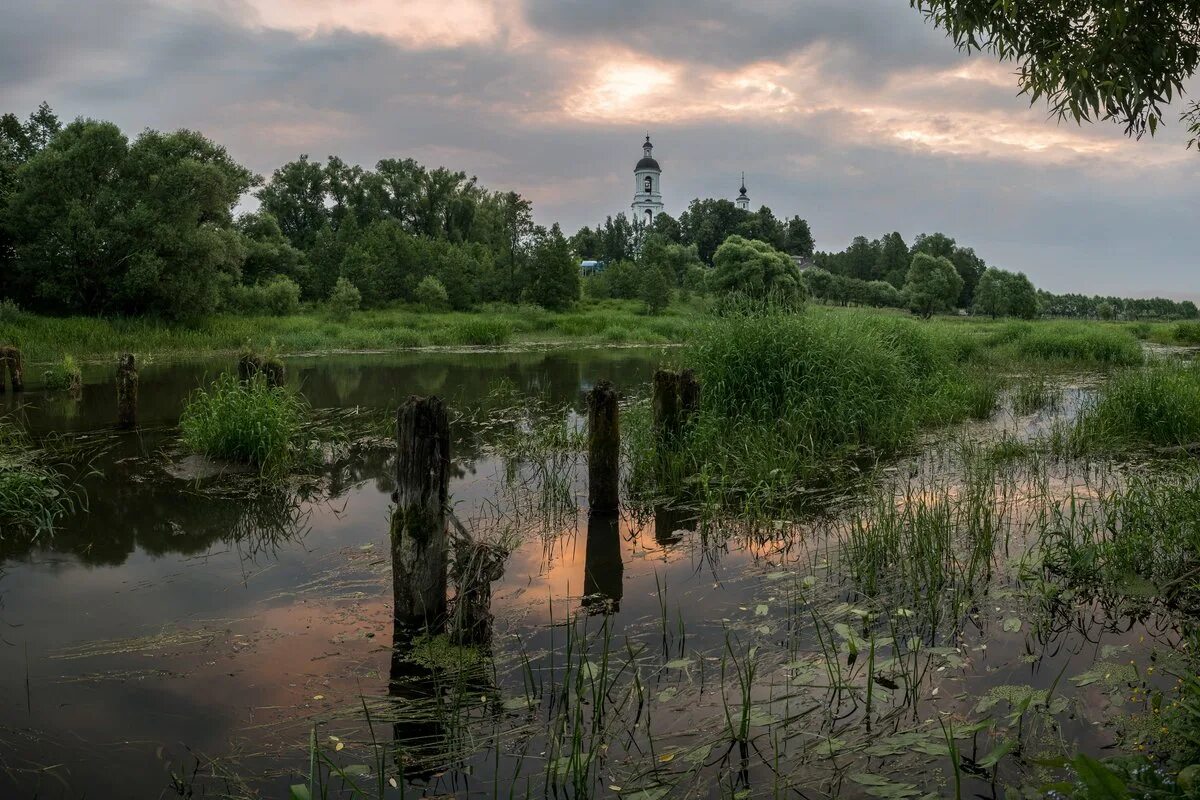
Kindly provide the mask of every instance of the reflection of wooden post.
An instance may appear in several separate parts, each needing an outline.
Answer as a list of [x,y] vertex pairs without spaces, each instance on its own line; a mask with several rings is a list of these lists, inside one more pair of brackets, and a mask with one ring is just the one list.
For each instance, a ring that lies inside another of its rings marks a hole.
[[623,594],[623,564],[619,531],[620,518],[618,514],[591,512],[589,516],[585,555],[583,586],[585,606],[594,611],[605,613],[617,613]]
[[138,375],[133,354],[126,353],[119,358],[116,380],[117,404],[117,427],[127,430],[136,427],[137,402],[138,398]]
[[595,385],[588,396],[589,464],[589,505],[592,512],[615,512],[619,507],[619,463],[620,441],[617,394],[610,382],[601,380]]
[[23,357],[21,351],[15,347],[1,347],[0,352],[0,393],[4,392],[4,371],[8,372],[14,393],[24,391],[23,376]]
[[413,396],[403,404],[397,414],[396,506],[393,515],[391,534],[393,565],[394,612],[398,624],[440,630],[446,616],[447,556],[447,519],[450,454],[448,414],[439,397],[422,398]]
[[680,425],[680,373],[660,369],[654,374],[652,402],[654,434],[657,442],[671,444],[678,440]]

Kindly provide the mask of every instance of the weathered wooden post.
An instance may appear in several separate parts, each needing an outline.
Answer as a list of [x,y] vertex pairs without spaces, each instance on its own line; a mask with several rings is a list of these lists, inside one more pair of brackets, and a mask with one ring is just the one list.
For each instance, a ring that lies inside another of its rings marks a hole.
[[619,530],[620,516],[613,512],[594,512],[589,513],[583,580],[584,606],[594,613],[618,613],[623,593],[623,563]]
[[611,383],[601,380],[593,387],[588,396],[588,407],[589,457],[588,464],[589,486],[589,507],[592,512],[611,513],[619,509],[619,471],[620,437],[617,394]]
[[663,444],[673,444],[679,437],[681,417],[680,412],[680,375],[676,372],[660,369],[654,374],[652,400],[653,426],[656,442]]
[[248,383],[257,375],[262,374],[268,386],[273,388],[283,386],[286,382],[286,366],[282,360],[276,357],[265,356],[247,351],[239,357],[238,366],[238,377],[241,382]]
[[119,358],[116,379],[117,407],[117,427],[126,430],[133,429],[136,425],[139,380],[136,368],[134,354],[126,353]]
[[393,566],[394,613],[397,624],[410,628],[441,629],[445,622],[447,607],[447,521],[450,456],[449,422],[446,407],[438,396],[426,398],[412,396],[397,411],[397,452],[395,505],[391,530]]
[[14,393],[24,391],[23,374],[23,357],[21,351],[15,347],[8,346],[0,348],[0,393],[4,390],[3,372],[7,369]]
[[257,357],[251,353],[244,353],[239,357],[238,364],[238,377],[241,382],[246,383],[250,382],[259,370]]
[[450,629],[452,640],[459,644],[486,648],[490,646],[492,635],[491,591],[492,583],[502,577],[508,553],[502,548],[491,543],[473,540],[460,530],[460,535],[455,539],[453,576],[456,587],[455,604]]

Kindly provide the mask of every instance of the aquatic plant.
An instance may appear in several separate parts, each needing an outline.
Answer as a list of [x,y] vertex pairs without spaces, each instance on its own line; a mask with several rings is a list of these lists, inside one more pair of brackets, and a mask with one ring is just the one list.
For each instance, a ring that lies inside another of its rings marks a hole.
[[70,490],[66,476],[52,464],[47,452],[33,446],[24,432],[13,422],[0,417],[0,540],[13,531],[37,534],[53,531],[56,523],[79,506],[82,497]]
[[1135,447],[1182,448],[1200,444],[1200,366],[1177,363],[1164,363],[1120,373],[1102,386],[1093,402],[1085,408],[1061,444],[1075,453],[1117,451]]
[[199,388],[193,392],[180,419],[181,440],[188,448],[209,457],[254,465],[264,474],[284,471],[297,460],[300,450],[298,440],[308,408],[301,397],[281,387],[271,387],[260,373],[246,382],[229,375],[222,375],[208,388]]
[[61,391],[78,392],[82,387],[82,373],[74,358],[70,354],[62,356],[61,360],[43,372],[43,386],[50,391]]

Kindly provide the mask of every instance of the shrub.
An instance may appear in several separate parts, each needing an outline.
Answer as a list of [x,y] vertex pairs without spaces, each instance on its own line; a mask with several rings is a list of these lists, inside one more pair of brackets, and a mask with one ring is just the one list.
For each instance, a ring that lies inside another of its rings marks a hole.
[[285,276],[276,276],[267,281],[249,286],[243,285],[235,285],[229,288],[226,299],[227,304],[238,313],[258,315],[285,316],[297,313],[300,305],[300,287],[295,281]]
[[1184,344],[1200,344],[1200,323],[1194,322],[1180,322],[1175,325],[1172,333],[1174,341]]
[[65,391],[78,392],[82,387],[82,373],[72,355],[64,355],[61,360],[43,373],[44,387],[51,391]]
[[190,449],[209,457],[253,465],[263,473],[279,473],[295,462],[298,453],[297,440],[306,411],[306,405],[300,397],[282,388],[271,388],[261,374],[245,383],[230,375],[223,375],[207,389],[197,389],[190,398],[180,420],[182,441]]
[[656,315],[666,309],[670,302],[672,281],[666,270],[662,267],[652,264],[646,264],[642,269],[640,293],[642,299],[645,303],[649,312]]
[[22,320],[25,315],[23,311],[17,303],[10,298],[6,298],[0,301],[0,324],[14,324]]
[[716,251],[713,257],[714,269],[711,278],[711,285],[714,291],[728,293],[736,291],[754,299],[765,299],[771,296],[777,300],[799,304],[807,299],[807,286],[800,280],[799,271],[791,258],[764,242],[746,239],[735,235],[727,238]]
[[361,305],[361,294],[359,290],[354,284],[344,277],[339,277],[327,301],[327,307],[330,314],[335,320],[344,321],[349,319],[353,312],[358,310]]
[[434,276],[428,275],[419,282],[413,292],[414,300],[429,311],[443,311],[449,309],[449,295],[444,285]]

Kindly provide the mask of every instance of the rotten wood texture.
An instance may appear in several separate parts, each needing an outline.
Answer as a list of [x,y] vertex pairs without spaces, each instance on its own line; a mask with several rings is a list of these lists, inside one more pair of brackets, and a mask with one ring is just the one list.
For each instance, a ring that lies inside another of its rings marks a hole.
[[619,475],[620,433],[617,394],[612,384],[607,381],[599,381],[588,394],[588,426],[589,448],[588,470],[589,480],[589,504],[591,511],[604,513],[617,511],[619,507]]
[[24,392],[23,372],[24,368],[22,353],[18,348],[10,346],[0,347],[0,393],[5,392],[5,383],[4,376],[7,372],[14,393]]
[[397,449],[395,506],[391,529],[395,615],[397,624],[439,632],[445,624],[447,608],[447,574],[448,552],[447,522],[450,445],[447,409],[440,398],[412,396],[397,411]]
[[139,379],[133,354],[126,353],[119,358],[116,379],[117,407],[117,426],[121,429],[128,430],[136,427]]

